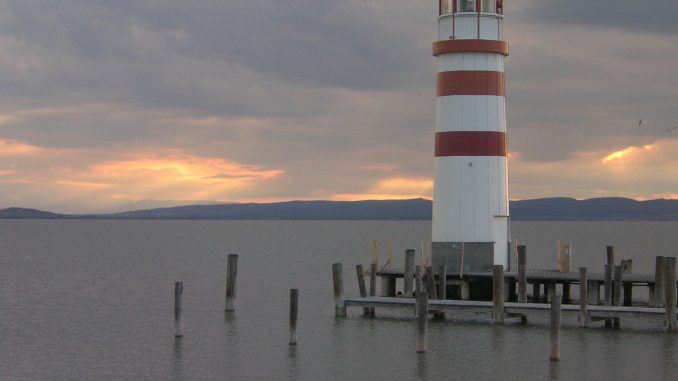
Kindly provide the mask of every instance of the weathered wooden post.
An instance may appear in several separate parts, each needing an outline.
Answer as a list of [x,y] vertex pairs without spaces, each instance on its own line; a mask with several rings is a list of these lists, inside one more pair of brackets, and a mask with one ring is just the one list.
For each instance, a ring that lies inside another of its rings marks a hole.
[[502,265],[493,265],[493,315],[495,323],[504,323],[504,270]]
[[605,292],[604,290],[605,298],[605,306],[613,306],[613,285],[612,281],[614,268],[614,250],[613,246],[607,246],[607,264],[605,268]]
[[533,289],[532,293],[533,297],[533,302],[536,303],[540,303],[541,301],[541,285],[538,281],[534,281],[532,289]]
[[527,267],[527,249],[526,245],[518,245],[517,248],[517,261],[518,265],[517,268],[518,272],[517,281],[517,296],[518,302],[525,303],[527,302],[527,281],[526,277]]
[[555,287],[553,288],[549,288],[549,293],[551,301],[551,309],[550,332],[551,345],[550,350],[550,361],[558,361],[560,358],[560,336],[561,314],[561,297],[556,292]]
[[[613,298],[613,306],[621,306],[622,278],[622,273],[620,264],[615,266],[614,265]],[[616,328],[620,328],[620,317],[612,318],[613,322],[613,326]]]
[[[356,266],[357,280],[358,278],[359,293],[361,298],[365,298],[367,295],[366,287],[365,285],[364,274],[362,265],[358,264]],[[370,314],[370,308],[368,307],[364,307],[363,310],[363,314],[366,315]]]
[[579,322],[581,327],[587,327],[588,323],[588,291],[587,268],[585,267],[579,267],[580,281],[580,307]]
[[665,257],[664,259],[665,277],[664,275],[665,289],[664,293],[665,297],[666,323],[667,331],[672,332],[678,332],[678,327],[676,323],[676,307],[677,300],[676,277],[676,257]]
[[333,279],[333,284],[335,304],[335,317],[346,317],[346,307],[344,301],[343,274],[342,267],[342,263],[334,263],[332,267]]
[[665,261],[663,256],[657,256],[655,263],[655,283],[652,289],[651,294],[651,300],[653,307],[663,307],[664,305],[665,284],[664,280],[665,274]]
[[238,254],[229,254],[227,259],[226,278],[225,303],[225,311],[235,311],[234,305],[236,296],[237,270]]
[[588,280],[587,288],[588,290],[587,300],[588,304],[593,305],[598,305],[600,301],[600,283],[596,280]]
[[298,312],[298,289],[290,289],[290,320],[289,325],[290,323],[289,329],[290,328],[289,332],[290,336],[289,345],[296,345],[297,341],[296,337]]
[[[376,279],[377,265],[376,263],[372,263],[370,267],[370,285],[369,296],[373,297],[376,296]],[[369,314],[374,316],[375,312],[375,308],[373,308],[375,307],[369,308]]]
[[183,336],[182,329],[182,322],[181,318],[182,312],[182,304],[183,286],[183,282],[175,282],[174,296],[175,302],[174,317],[175,315],[175,337],[179,338]]
[[605,299],[605,306],[611,306],[613,301],[612,275],[612,269],[610,265],[605,265],[604,281],[605,285],[604,293]]
[[621,306],[622,288],[622,271],[620,265],[614,266],[614,271],[613,304],[615,306]]
[[428,293],[425,291],[420,291],[416,293],[417,301],[417,309],[418,333],[417,352],[422,353],[426,352],[427,344],[428,316]]
[[447,281],[446,266],[444,265],[440,265],[439,268],[439,287],[438,298],[442,300],[446,300],[446,294],[447,286],[446,279]]
[[413,277],[414,267],[415,251],[412,249],[407,249],[405,255],[404,276],[403,297],[412,297],[413,289]]
[[416,298],[416,293],[423,291],[422,271],[421,266],[422,265],[416,265],[414,268],[415,291],[415,296]]
[[432,299],[438,299],[436,283],[435,284],[435,279],[432,267],[427,265],[426,270],[426,274],[427,290],[429,294]]

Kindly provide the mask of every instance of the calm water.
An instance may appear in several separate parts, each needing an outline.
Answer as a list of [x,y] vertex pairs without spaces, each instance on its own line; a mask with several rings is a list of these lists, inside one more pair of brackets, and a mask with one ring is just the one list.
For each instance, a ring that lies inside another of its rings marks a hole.
[[[406,248],[420,248],[420,240],[430,237],[430,222],[207,221],[40,221],[0,220],[0,380],[125,379],[184,380],[331,380],[396,379],[400,380],[481,379],[522,380],[526,379],[673,380],[678,372],[678,335],[666,335],[656,323],[634,322],[628,330],[607,330],[600,328],[578,329],[575,322],[564,322],[561,362],[552,364],[548,360],[548,323],[495,326],[484,320],[431,321],[428,353],[416,355],[416,323],[410,316],[391,313],[374,319],[362,318],[360,310],[350,310],[348,319],[334,319],[330,269],[333,262],[343,262],[347,295],[357,295],[353,265],[369,262],[371,240],[392,241],[397,266]],[[651,272],[655,255],[678,255],[678,223],[542,222],[513,222],[512,236],[528,244],[529,266],[554,268],[556,239],[570,241],[574,247],[574,267],[584,266],[599,272],[605,259],[605,245],[615,245],[617,257],[634,258],[634,272]],[[224,264],[227,253],[240,253],[237,312],[223,313]],[[288,292],[295,287],[300,289],[299,346],[288,347]],[[173,283],[178,280],[184,281],[184,338],[175,342],[173,335]]]

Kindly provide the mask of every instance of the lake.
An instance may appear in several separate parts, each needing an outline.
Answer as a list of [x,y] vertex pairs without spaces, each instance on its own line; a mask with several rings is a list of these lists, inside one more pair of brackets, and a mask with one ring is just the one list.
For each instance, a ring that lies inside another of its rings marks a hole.
[[[667,334],[655,323],[621,321],[624,329],[578,328],[576,322],[565,322],[561,336],[561,362],[548,362],[549,328],[545,321],[500,326],[491,324],[489,319],[457,319],[448,313],[448,320],[429,322],[428,352],[416,354],[416,322],[410,315],[377,312],[377,318],[363,318],[361,309],[349,309],[349,318],[335,319],[331,280],[331,263],[343,262],[346,295],[357,295],[354,264],[370,262],[372,240],[379,240],[382,264],[388,240],[392,242],[395,266],[401,267],[405,248],[420,249],[421,241],[430,239],[430,221],[256,221],[0,220],[0,380],[142,379],[159,380],[435,380],[446,379],[521,380],[528,379],[673,380],[678,372],[678,335]],[[587,266],[591,272],[600,272],[605,261],[605,246],[614,245],[617,259],[634,258],[634,273],[653,273],[654,255],[678,256],[678,222],[512,222],[512,236],[527,244],[529,267],[555,268],[556,239],[573,244],[573,267]],[[228,253],[239,253],[236,312],[223,312],[225,259]],[[300,288],[298,347],[288,347],[288,289]],[[184,281],[183,339],[175,340],[173,322],[173,282]]]

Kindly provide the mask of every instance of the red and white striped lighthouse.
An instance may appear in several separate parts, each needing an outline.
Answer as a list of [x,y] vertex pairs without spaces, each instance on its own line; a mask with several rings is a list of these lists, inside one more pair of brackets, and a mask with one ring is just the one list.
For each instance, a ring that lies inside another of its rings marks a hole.
[[433,45],[433,55],[438,57],[436,123],[435,146],[435,177],[432,230],[432,261],[435,266],[446,264],[449,272],[491,272],[493,264],[507,266],[510,238],[508,208],[507,152],[504,81],[504,57],[508,55],[508,43],[503,40],[503,0],[439,0],[439,38]]

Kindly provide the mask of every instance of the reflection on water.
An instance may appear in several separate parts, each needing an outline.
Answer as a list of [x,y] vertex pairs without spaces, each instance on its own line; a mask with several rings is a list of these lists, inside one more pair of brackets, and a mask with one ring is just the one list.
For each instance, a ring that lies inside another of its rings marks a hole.
[[183,338],[179,337],[175,339],[173,345],[173,374],[175,380],[184,380],[183,372],[182,351],[182,339]]

